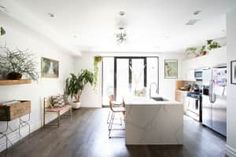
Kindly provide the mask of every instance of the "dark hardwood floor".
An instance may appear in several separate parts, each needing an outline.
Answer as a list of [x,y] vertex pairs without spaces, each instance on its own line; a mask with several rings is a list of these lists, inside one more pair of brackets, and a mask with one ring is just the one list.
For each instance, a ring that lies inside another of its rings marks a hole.
[[[198,123],[189,118],[185,117],[184,122],[184,145],[179,147],[175,146],[125,146],[125,138],[115,138],[109,139],[106,121],[108,109],[81,109],[74,112],[73,119],[68,118],[62,119],[62,125],[58,128],[53,127],[47,128],[43,128],[35,132],[31,135],[7,150],[1,153],[0,156],[13,157],[224,157],[225,142],[224,138],[203,127]],[[117,131],[115,134],[124,135],[124,131]]]

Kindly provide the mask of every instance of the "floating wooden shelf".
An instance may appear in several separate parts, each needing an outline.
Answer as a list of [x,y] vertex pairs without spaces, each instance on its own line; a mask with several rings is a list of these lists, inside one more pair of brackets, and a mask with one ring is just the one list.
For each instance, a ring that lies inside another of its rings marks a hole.
[[11,85],[26,84],[30,84],[31,82],[31,80],[27,79],[22,79],[20,80],[0,80],[0,85]]

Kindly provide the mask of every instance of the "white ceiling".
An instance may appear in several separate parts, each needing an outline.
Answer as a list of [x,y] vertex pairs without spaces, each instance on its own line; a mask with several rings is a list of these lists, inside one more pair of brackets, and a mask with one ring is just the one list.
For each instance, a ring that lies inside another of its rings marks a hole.
[[[226,31],[225,13],[230,10],[236,7],[236,0],[0,0],[0,4],[6,7],[7,14],[15,18],[35,30],[43,34],[58,44],[66,48],[71,52],[75,54],[79,54],[84,51],[111,52],[181,52],[188,46],[198,45],[208,39],[212,39],[225,37]],[[126,26],[126,31],[128,35],[127,41],[122,45],[117,45],[115,34],[119,17],[118,12],[122,10],[126,12],[124,19]],[[191,19],[198,19],[201,20],[192,26],[184,25]],[[195,10],[201,10],[200,15],[192,15]],[[53,13],[56,17],[50,17],[47,13]]]

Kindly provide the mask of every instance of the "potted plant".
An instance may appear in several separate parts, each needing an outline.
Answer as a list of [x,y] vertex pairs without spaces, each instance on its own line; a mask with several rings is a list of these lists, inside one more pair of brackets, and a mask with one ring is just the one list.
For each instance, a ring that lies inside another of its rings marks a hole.
[[76,75],[72,73],[66,80],[66,84],[65,93],[66,95],[71,97],[73,104],[72,102],[72,107],[76,109],[78,109],[80,106],[80,97],[84,88],[88,82],[89,83],[92,85],[94,81],[94,74],[88,70],[87,69],[83,69],[76,77]]
[[196,52],[197,48],[195,47],[190,47],[186,49],[185,52],[187,57],[190,58],[197,57],[197,53]]
[[200,56],[206,55],[208,53],[206,49],[206,45],[203,45],[200,50]]
[[38,74],[36,68],[36,64],[34,61],[34,56],[26,51],[18,50],[20,49],[12,50],[11,50],[6,47],[0,47],[0,74],[2,75],[3,79],[16,80],[18,80],[22,78],[22,74],[23,75],[31,79],[36,80],[38,79]]

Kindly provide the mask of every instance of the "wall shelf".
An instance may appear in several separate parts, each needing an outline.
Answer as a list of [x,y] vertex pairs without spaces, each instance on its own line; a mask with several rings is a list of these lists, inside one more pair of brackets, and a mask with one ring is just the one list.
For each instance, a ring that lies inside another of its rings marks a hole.
[[31,82],[31,80],[27,79],[22,79],[20,80],[0,80],[0,84],[1,86],[8,85],[13,85],[26,84],[30,84]]

